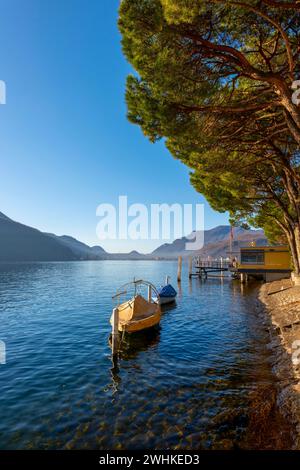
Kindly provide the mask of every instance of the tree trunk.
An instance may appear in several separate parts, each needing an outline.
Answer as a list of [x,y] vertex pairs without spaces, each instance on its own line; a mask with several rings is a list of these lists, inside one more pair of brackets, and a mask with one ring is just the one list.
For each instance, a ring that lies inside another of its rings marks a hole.
[[300,274],[300,224],[299,221],[295,228],[294,233],[295,244],[296,250],[296,255],[298,263],[298,272],[295,267],[295,272],[296,274]]
[[290,204],[291,210],[287,209],[284,204],[279,204],[284,213],[285,227],[284,231],[287,237],[293,261],[294,269],[295,274],[300,275],[300,208],[299,203],[300,197],[298,184],[294,177],[293,170],[291,167],[290,163],[287,159],[284,163],[283,173],[281,178],[283,186],[284,187]]
[[296,244],[295,237],[293,236],[288,235],[288,241],[291,253],[293,264],[293,269],[295,273],[296,274],[300,274],[300,268],[299,257]]
[[[298,276],[300,273],[300,252],[298,249],[300,246],[300,236],[299,238],[300,230],[300,225],[299,223],[298,228],[296,231],[294,228],[290,223],[283,224],[277,220],[274,221],[279,225],[279,226],[286,236],[290,250],[292,259],[293,266],[293,270]],[[296,234],[298,237],[298,243],[296,239],[296,238]]]

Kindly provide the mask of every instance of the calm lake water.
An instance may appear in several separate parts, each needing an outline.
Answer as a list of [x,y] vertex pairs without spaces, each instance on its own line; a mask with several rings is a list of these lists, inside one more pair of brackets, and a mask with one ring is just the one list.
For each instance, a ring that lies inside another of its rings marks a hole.
[[[274,404],[275,380],[271,370],[270,355],[266,345],[269,336],[258,320],[259,305],[256,296],[256,284],[243,287],[237,281],[214,279],[188,281],[187,273],[183,272],[182,284],[175,307],[165,312],[158,331],[131,338],[124,343],[118,364],[112,364],[110,347],[108,341],[110,330],[109,319],[112,308],[111,298],[117,287],[135,277],[150,280],[157,285],[163,283],[166,274],[171,275],[171,281],[177,289],[176,278],[177,264],[173,262],[137,261],[105,261],[95,262],[0,264],[0,340],[6,341],[7,363],[0,366],[0,449],[40,448],[45,449],[61,448],[122,449],[148,448],[167,449],[217,449],[237,447],[250,448],[290,447],[289,429]],[[269,404],[269,415],[265,418],[260,408],[261,403]]]

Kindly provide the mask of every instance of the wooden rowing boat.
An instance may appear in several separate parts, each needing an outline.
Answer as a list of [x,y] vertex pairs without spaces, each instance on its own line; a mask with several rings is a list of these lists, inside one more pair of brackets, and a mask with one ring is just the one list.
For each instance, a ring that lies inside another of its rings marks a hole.
[[[117,299],[118,319],[118,330],[121,332],[125,332],[132,333],[144,330],[155,326],[159,324],[161,317],[161,312],[160,305],[152,299],[152,293],[159,295],[154,285],[146,281],[141,280],[135,281],[126,284],[119,289],[113,299]],[[130,294],[130,298],[120,303],[121,297]],[[145,297],[141,293],[143,289],[148,291]],[[113,324],[113,315],[110,320],[111,324]]]

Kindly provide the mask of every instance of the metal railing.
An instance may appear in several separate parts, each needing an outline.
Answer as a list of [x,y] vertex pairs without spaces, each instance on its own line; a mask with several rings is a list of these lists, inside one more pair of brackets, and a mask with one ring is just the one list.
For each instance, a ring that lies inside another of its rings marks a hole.
[[233,266],[233,265],[232,261],[225,259],[220,258],[218,259],[212,259],[196,257],[193,263],[195,268],[210,268],[223,269],[227,269]]

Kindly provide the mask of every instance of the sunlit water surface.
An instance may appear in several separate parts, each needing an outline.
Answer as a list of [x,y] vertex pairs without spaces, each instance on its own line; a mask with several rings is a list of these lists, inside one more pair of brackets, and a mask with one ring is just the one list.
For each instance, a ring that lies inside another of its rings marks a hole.
[[[160,330],[127,339],[122,346],[121,356],[117,364],[112,364],[108,339],[110,331],[109,319],[112,308],[111,297],[119,286],[134,277],[149,280],[160,286],[167,274],[171,276],[171,281],[177,289],[176,276],[177,266],[175,262],[135,261],[105,261],[99,262],[0,264],[0,339],[6,342],[7,363],[0,366],[0,449],[38,448],[45,449],[61,448],[122,449],[148,448],[167,449],[181,448],[208,449],[256,446],[248,438],[253,393],[259,398],[260,391],[275,390],[275,380],[271,370],[270,353],[266,347],[269,336],[258,320],[257,286],[242,287],[238,281],[214,279],[188,281],[187,273],[183,271],[182,284],[175,307],[163,313]],[[264,436],[259,445],[266,448],[274,446],[274,435],[268,437],[268,428],[276,429],[288,446],[288,429],[284,430],[278,410],[274,409],[272,414],[274,422],[261,431]]]

